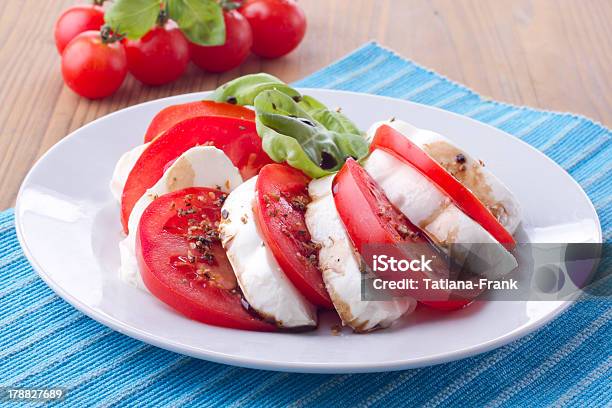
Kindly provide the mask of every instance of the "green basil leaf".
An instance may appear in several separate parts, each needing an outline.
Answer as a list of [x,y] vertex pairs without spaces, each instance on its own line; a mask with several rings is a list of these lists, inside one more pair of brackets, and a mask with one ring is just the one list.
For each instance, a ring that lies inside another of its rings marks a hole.
[[207,46],[211,46],[224,45],[226,38],[226,32],[222,8],[215,0],[168,0],[168,13],[169,17],[176,22],[181,30],[190,41],[197,44]]
[[267,152],[271,159],[279,163],[286,162],[291,166],[300,170],[312,178],[320,178],[333,173],[322,169],[312,162],[312,161],[301,148],[299,142],[295,139],[289,136],[284,135],[262,125],[258,121],[258,134],[263,135],[262,148]]
[[363,135],[357,127],[351,120],[339,111],[333,111],[329,109],[323,104],[311,96],[304,95],[299,104],[305,111],[326,128],[330,130],[342,133],[349,133],[359,135]]
[[218,102],[226,102],[230,101],[239,105],[254,105],[255,98],[262,92],[266,90],[276,90],[296,99],[301,99],[300,93],[279,79],[271,75],[263,73],[247,75],[237,78],[221,86],[215,90],[209,98]]
[[112,5],[105,13],[105,23],[110,26],[113,32],[124,35],[129,39],[138,39],[145,35],[155,24],[160,11],[161,4],[161,0],[116,0]]
[[359,160],[368,154],[368,144],[365,138],[360,134],[334,131],[328,129],[309,114],[291,97],[276,90],[267,90],[260,93],[255,99],[254,104],[256,111],[256,122],[258,134],[263,138],[262,147],[272,159],[278,162],[286,161],[290,165],[301,170],[313,178],[319,178],[339,170],[348,156]]

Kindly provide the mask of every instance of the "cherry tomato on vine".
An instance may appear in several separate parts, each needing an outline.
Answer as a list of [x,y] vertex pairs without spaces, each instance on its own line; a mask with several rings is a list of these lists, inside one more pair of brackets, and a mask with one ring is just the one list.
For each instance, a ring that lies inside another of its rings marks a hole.
[[161,26],[157,26],[140,39],[136,40],[126,40],[125,45],[129,71],[135,78],[147,85],[162,85],[178,79],[186,70],[189,62],[189,45],[186,38],[173,22],[169,22]]
[[191,57],[192,61],[200,68],[211,72],[224,72],[237,67],[245,60],[249,53],[253,42],[253,38],[251,28],[247,20],[241,14],[234,10],[224,11],[224,18],[226,29],[226,40],[225,44],[218,46],[201,46],[190,42]]
[[296,48],[303,39],[307,25],[305,14],[294,0],[246,0],[239,11],[250,23],[253,33],[253,44],[252,51],[259,56],[267,58],[276,58],[284,55]]
[[65,82],[73,91],[82,96],[92,99],[103,98],[112,94],[121,86],[127,74],[127,60],[124,46],[119,42],[106,42],[114,40],[103,40],[100,31],[86,31],[74,38],[66,47],[62,55],[62,72]]
[[70,41],[80,33],[90,30],[99,30],[104,23],[104,10],[101,6],[95,5],[78,5],[71,7],[64,11],[55,23],[54,34],[56,46],[60,54],[61,54]]

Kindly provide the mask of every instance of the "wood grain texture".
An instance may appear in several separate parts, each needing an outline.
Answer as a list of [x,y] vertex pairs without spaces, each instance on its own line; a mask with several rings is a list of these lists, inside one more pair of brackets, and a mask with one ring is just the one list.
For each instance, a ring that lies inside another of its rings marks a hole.
[[63,9],[75,2],[70,0],[4,0],[0,20],[0,209],[13,205],[21,181],[36,159],[65,135],[96,118],[130,105],[166,96],[214,88],[217,84],[246,73],[266,71],[288,81],[296,80],[340,58],[368,40],[374,39],[404,56],[468,86],[493,99],[551,110],[570,111],[585,115],[612,127],[612,0],[299,0],[307,14],[309,26],[305,40],[297,51],[279,60],[263,61],[251,56],[241,68],[222,75],[204,74],[192,65],[185,76],[173,84],[156,88],[144,87],[130,77],[117,94],[102,101],[90,101],[78,97],[63,85],[52,34],[54,21]]

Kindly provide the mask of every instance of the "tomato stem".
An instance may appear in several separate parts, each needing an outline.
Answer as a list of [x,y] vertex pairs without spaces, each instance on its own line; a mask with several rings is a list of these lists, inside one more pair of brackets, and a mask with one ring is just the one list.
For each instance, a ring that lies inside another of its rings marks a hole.
[[103,44],[109,44],[123,40],[125,36],[112,31],[111,27],[109,25],[105,25],[101,27],[100,32],[101,39]]
[[158,15],[156,24],[160,27],[162,27],[163,28],[166,24],[169,18],[168,12],[164,5],[164,8],[161,9]]
[[98,6],[102,6],[105,1],[106,0],[93,0],[93,5]]
[[221,0],[220,4],[223,9],[228,11],[237,9],[241,7],[243,3],[243,0]]

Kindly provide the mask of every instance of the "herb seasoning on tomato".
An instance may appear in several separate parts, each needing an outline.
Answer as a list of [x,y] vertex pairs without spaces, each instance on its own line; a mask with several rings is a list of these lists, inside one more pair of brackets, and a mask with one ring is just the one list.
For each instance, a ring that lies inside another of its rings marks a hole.
[[285,274],[305,298],[315,305],[331,309],[333,305],[324,285],[321,272],[318,267],[318,246],[311,241],[310,233],[306,227],[305,218],[306,207],[310,201],[307,189],[310,178],[298,170],[285,165],[277,164],[270,164],[263,167],[258,177],[256,187],[257,193],[254,206],[254,212],[260,230],[266,243]]
[[221,214],[221,207],[227,195],[216,189],[194,187],[164,195],[155,200],[144,212],[138,228],[136,250],[140,271],[145,285],[157,298],[188,317],[208,324],[248,330],[265,331],[275,330],[275,326],[261,319],[250,310],[239,289],[233,270],[221,245],[218,230]]

